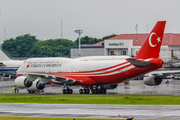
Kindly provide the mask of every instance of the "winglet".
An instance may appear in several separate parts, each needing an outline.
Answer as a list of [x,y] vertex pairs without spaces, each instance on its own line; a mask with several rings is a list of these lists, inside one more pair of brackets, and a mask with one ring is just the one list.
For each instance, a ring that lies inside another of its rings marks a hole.
[[136,56],[135,55],[134,59],[141,59],[154,58],[158,58],[159,56],[160,49],[162,42],[164,32],[166,21],[158,21],[153,29],[140,49]]

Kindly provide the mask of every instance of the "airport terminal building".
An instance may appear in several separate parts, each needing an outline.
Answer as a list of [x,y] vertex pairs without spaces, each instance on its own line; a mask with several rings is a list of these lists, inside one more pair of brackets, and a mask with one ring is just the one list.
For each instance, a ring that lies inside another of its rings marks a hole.
[[[135,56],[141,47],[148,36],[150,34],[121,34],[106,40],[100,42],[92,45],[81,45],[81,57],[90,56],[107,56],[114,55],[118,56],[122,55]],[[170,61],[168,60],[176,59],[180,58],[180,34],[169,33],[165,33],[163,39],[162,45],[160,53],[160,57],[165,61]],[[70,56],[71,58],[75,58],[79,57],[79,52],[78,48],[80,47],[76,46],[78,47],[71,47],[70,50]]]

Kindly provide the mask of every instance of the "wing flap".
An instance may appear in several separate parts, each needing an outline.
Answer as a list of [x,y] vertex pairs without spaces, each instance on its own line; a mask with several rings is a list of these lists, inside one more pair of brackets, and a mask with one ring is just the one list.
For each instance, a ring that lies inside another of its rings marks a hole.
[[32,73],[28,73],[28,75],[33,76],[35,76],[48,79],[56,79],[54,80],[62,83],[70,84],[77,83],[82,83],[82,81],[81,80],[77,80],[70,77],[57,76],[53,75],[44,74]]

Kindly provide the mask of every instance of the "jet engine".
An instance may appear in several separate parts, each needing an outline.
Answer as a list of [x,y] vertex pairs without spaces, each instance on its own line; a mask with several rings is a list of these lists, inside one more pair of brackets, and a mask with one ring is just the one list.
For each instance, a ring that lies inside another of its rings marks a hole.
[[21,76],[19,78],[18,76],[15,80],[15,85],[20,88],[27,88],[32,86],[33,82],[28,79],[27,77]]
[[102,85],[101,88],[108,89],[114,89],[119,85],[117,84],[113,85]]
[[29,80],[28,78],[24,76],[19,76],[21,77],[17,77],[15,80],[15,85],[20,88],[29,88],[27,89],[33,91],[40,90],[44,89],[45,85],[42,81],[41,83],[41,80],[47,80],[45,79],[38,79],[38,78],[34,81]]
[[149,86],[157,86],[161,84],[162,80],[162,78],[158,76],[151,76],[147,77],[144,77],[143,81],[145,82],[143,83]]
[[41,90],[44,89],[45,85],[46,84],[44,84],[38,79],[37,79],[34,81],[33,82],[32,86],[28,88],[28,90],[33,91]]

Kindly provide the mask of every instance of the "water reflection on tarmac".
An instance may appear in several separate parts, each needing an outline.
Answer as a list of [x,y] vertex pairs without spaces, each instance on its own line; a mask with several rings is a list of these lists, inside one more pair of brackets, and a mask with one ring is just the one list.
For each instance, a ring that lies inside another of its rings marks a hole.
[[0,116],[20,116],[41,117],[46,117],[67,118],[97,118],[104,119],[102,118],[111,119],[124,119],[129,117],[133,117],[136,119],[179,119],[180,117],[180,105],[174,105],[176,106],[170,105],[98,105],[78,104],[38,104],[18,103],[0,103]]
[[[168,80],[169,81],[168,85],[166,82],[167,80],[165,80],[158,86],[148,86],[144,84],[142,80],[132,80],[134,81],[130,81],[129,84],[125,85],[126,84],[119,84],[117,88],[112,90],[107,90],[107,94],[155,94],[172,95],[180,95],[180,80]],[[14,81],[12,80],[8,81],[0,81],[0,93],[8,94],[12,94],[11,87],[14,86]],[[62,92],[63,86],[53,85],[55,86],[47,85],[46,84],[45,90],[44,88],[45,94],[62,94]],[[73,92],[75,94],[79,94],[79,91],[80,87],[78,86],[72,86]],[[25,89],[20,89],[19,92],[23,94],[26,94],[27,92],[27,90]]]
[[[76,118],[100,118],[121,119],[129,117],[133,117],[136,119],[180,119],[180,105],[99,105],[77,104],[41,104],[7,103],[0,103],[0,116],[18,116],[39,117],[43,117]],[[170,80],[168,84],[166,84],[166,80],[163,81],[161,85],[157,86],[148,86],[144,85],[143,81],[138,81],[133,80],[135,81],[130,81],[128,85],[123,84],[119,84],[117,88],[113,90],[109,90],[108,89],[107,94],[152,94],[175,95],[179,95],[180,93],[180,80]],[[12,81],[0,81],[0,93],[7,94],[11,94],[11,87],[14,86],[14,81],[10,80]],[[45,94],[62,94],[62,86],[46,86],[45,90]],[[75,94],[79,94],[79,87],[74,86],[73,89]],[[20,89],[20,94],[27,94],[27,93],[26,89]]]

